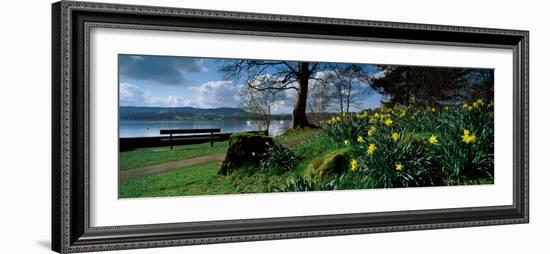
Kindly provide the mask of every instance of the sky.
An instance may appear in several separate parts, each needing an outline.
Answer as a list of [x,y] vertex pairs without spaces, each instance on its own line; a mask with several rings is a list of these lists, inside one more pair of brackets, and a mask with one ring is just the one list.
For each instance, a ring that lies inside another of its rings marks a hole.
[[[240,91],[243,81],[226,80],[218,71],[219,67],[227,60],[190,57],[156,56],[130,55],[119,55],[119,100],[120,106],[165,107],[181,107],[214,108],[227,107],[238,108],[240,101]],[[285,90],[284,95],[274,105],[273,114],[288,114],[292,112],[296,94],[295,90]],[[362,100],[362,108],[370,108],[380,106],[381,94],[374,92]]]

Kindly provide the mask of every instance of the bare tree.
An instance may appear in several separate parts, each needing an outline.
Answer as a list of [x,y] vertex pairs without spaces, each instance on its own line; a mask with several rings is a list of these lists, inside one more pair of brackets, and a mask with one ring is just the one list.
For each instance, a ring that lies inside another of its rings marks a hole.
[[331,91],[331,96],[336,104],[336,108],[342,113],[349,113],[351,108],[360,109],[361,105],[359,99],[363,96],[369,94],[368,75],[359,64],[328,64],[328,71],[324,72],[321,81],[324,86],[329,86]]
[[276,91],[280,92],[286,90],[294,89],[297,93],[296,99],[292,114],[292,128],[313,127],[314,125],[309,122],[306,115],[306,109],[307,103],[309,82],[312,77],[323,65],[319,63],[284,61],[254,60],[235,60],[227,62],[219,68],[219,72],[226,78],[236,80],[253,80],[261,76],[265,77],[263,82],[246,82],[248,87],[258,91]]
[[[259,119],[258,126],[258,130],[266,130],[268,133],[276,101],[282,98],[281,92],[276,90],[259,90],[252,88],[255,87],[246,85],[241,88],[241,99],[240,103],[242,109],[252,114]],[[257,77],[256,79],[250,81],[248,82],[262,83],[268,77]]]
[[324,85],[319,82],[315,82],[311,88],[309,92],[308,107],[309,117],[311,121],[315,124],[319,124],[323,120],[324,114],[328,113],[330,108],[331,100],[332,102],[330,87]]

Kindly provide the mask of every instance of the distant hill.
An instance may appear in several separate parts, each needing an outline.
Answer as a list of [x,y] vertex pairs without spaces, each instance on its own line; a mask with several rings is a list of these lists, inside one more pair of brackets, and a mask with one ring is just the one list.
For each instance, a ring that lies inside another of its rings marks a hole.
[[[119,114],[120,120],[131,120],[154,121],[185,120],[250,120],[257,119],[256,115],[247,112],[239,108],[231,108],[227,107],[217,108],[208,108],[180,107],[143,107],[121,106],[119,109]],[[290,119],[290,115],[278,115],[273,117],[278,120]]]

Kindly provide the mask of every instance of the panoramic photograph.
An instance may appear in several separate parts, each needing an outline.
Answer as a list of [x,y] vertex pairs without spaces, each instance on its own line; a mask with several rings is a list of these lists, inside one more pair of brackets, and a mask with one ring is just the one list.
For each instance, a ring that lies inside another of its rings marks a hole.
[[442,186],[481,185],[494,183],[494,69],[375,64],[371,63],[341,63],[254,59],[225,59],[175,56],[129,55],[118,55],[119,122],[119,179],[118,198],[158,197],[283,192],[324,191]]

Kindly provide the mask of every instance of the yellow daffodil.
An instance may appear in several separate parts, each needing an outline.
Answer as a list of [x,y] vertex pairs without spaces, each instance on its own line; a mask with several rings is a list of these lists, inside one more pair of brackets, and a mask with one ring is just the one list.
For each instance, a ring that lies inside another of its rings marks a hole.
[[484,106],[485,104],[483,100],[481,99],[480,99],[476,100],[476,101],[472,103],[472,105],[474,108],[478,108]]
[[347,145],[349,145],[349,140],[344,140],[344,144]]
[[463,137],[463,142],[467,143],[465,144],[475,143],[477,139],[475,135],[470,135],[472,136],[463,136],[462,139]]
[[445,111],[448,111],[449,109],[448,105],[447,107],[446,105],[444,108]]
[[431,135],[431,136],[428,140],[428,141],[430,144],[434,144],[438,142],[437,137],[435,135]]
[[384,123],[386,126],[390,126],[393,122],[390,118],[387,118],[384,122]]
[[435,112],[436,110],[436,109],[432,107],[431,109],[430,107],[430,110],[431,112]]
[[480,106],[484,106],[485,103],[484,103],[483,99],[479,98],[481,99],[476,100],[476,104]]
[[338,120],[336,117],[332,117],[331,119],[326,122],[329,124],[335,124],[339,121]]
[[372,136],[376,130],[376,127],[372,126],[368,129],[367,134],[369,135],[367,136]]
[[463,106],[464,109],[467,109],[469,107],[468,103],[464,103]]
[[468,111],[472,111],[473,109],[473,107],[472,106],[468,106],[467,109]]
[[402,171],[404,170],[404,166],[400,163],[396,163],[395,166],[396,171]]
[[470,135],[470,134],[469,130],[465,129],[464,129],[463,133],[464,135],[462,137],[462,141],[466,143],[467,144],[474,143],[478,140],[477,139],[475,135]]
[[361,143],[365,142],[364,138],[362,136],[358,136],[357,138],[357,142],[360,143]]
[[357,173],[358,168],[358,164],[356,160],[354,159],[352,159],[350,163],[351,169],[351,171],[355,173],[356,171]]
[[253,157],[257,154],[254,152],[251,153]]
[[377,149],[375,145],[376,144],[372,144],[372,143],[368,146],[367,150],[368,154],[373,154]]
[[393,132],[391,136],[391,138],[395,141],[397,141],[399,138],[399,134],[397,132]]
[[360,113],[355,116],[359,119],[363,119],[367,117],[368,116],[368,112],[366,111],[362,112],[364,113]]

